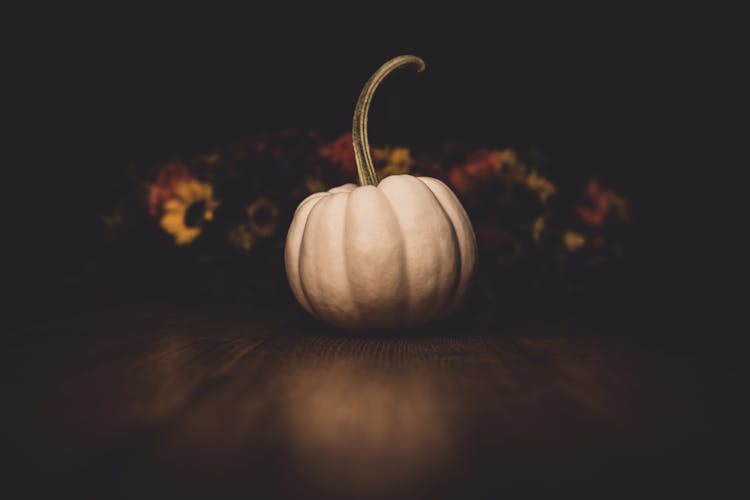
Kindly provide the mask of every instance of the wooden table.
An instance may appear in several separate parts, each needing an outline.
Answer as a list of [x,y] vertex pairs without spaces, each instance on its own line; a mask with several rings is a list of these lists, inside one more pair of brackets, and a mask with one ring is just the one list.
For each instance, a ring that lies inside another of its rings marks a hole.
[[219,306],[188,310],[160,307],[119,308],[26,328],[2,337],[2,360],[2,498],[261,498],[276,497],[391,498],[480,497],[671,498],[689,492],[712,498],[728,498],[743,484],[748,447],[747,394],[733,367],[702,357],[569,321],[518,321],[489,325],[450,323],[400,335],[347,335],[330,330],[290,309]]

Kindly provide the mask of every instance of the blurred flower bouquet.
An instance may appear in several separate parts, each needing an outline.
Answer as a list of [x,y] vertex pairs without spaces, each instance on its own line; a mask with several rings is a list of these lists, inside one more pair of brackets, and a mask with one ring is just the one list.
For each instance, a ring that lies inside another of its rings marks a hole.
[[[287,288],[283,275],[283,253],[285,233],[297,205],[306,195],[357,180],[351,133],[328,141],[314,133],[287,131],[272,135],[260,135],[204,154],[172,160],[163,164],[131,168],[131,182],[119,194],[109,212],[101,216],[104,233],[111,247],[126,245],[152,257],[157,274],[171,268],[171,277],[190,275],[191,279],[162,279],[157,282],[179,283],[180,288],[222,296],[268,293]],[[587,286],[602,269],[623,259],[630,216],[627,199],[593,177],[575,192],[561,193],[556,182],[547,175],[544,162],[535,154],[522,155],[512,149],[469,148],[456,144],[447,144],[436,151],[417,152],[399,146],[374,146],[371,152],[379,178],[401,174],[424,175],[439,178],[453,188],[462,201],[474,224],[480,251],[479,291],[493,300],[508,300],[528,288],[569,291]]]

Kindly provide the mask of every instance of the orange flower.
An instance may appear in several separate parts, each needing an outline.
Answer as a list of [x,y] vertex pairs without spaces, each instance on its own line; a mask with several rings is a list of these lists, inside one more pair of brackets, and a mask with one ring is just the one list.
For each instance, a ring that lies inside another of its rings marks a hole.
[[165,203],[175,196],[175,187],[181,183],[195,180],[184,163],[180,162],[170,162],[163,166],[160,170],[156,179],[150,188],[148,198],[148,210],[150,215],[159,219],[163,212]]

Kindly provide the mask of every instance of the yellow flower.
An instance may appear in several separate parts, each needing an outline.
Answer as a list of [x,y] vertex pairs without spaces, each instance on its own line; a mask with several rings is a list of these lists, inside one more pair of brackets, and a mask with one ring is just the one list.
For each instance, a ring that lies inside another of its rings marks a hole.
[[629,205],[627,199],[615,193],[615,192],[611,190],[607,192],[609,201],[612,211],[621,221],[628,223],[630,222],[630,216]]
[[252,203],[247,209],[249,228],[257,235],[263,237],[272,236],[276,230],[276,222],[278,215],[278,208],[272,202],[265,198],[261,197]]
[[493,164],[497,172],[502,171],[503,167],[512,168],[517,166],[518,162],[518,158],[517,154],[514,150],[510,149],[505,149],[498,151],[493,151]]
[[545,204],[549,198],[551,196],[556,193],[556,188],[551,182],[544,177],[538,174],[536,170],[532,170],[526,181],[527,186],[539,196],[541,203]]
[[221,160],[221,154],[217,152],[213,152],[215,153],[207,154],[200,156],[200,160],[206,165],[210,167],[213,167],[219,164]]
[[390,148],[386,147],[371,147],[371,151],[372,159],[374,163],[378,163],[386,161],[390,156]]
[[321,192],[326,190],[326,186],[324,182],[319,178],[311,175],[305,179],[305,186],[307,190],[311,193]]
[[379,180],[381,180],[391,175],[401,175],[410,173],[408,167],[405,168],[400,166],[390,164],[385,167],[377,170],[377,176]]
[[408,148],[398,147],[392,150],[389,157],[389,165],[397,166],[408,169],[413,163],[413,159],[411,156],[410,150]]
[[214,211],[219,204],[213,197],[213,187],[207,183],[202,183],[196,180],[185,180],[176,185],[174,192],[174,197],[166,201],[163,207],[164,213],[160,221],[160,225],[165,231],[173,236],[177,245],[185,245],[190,243],[201,234],[203,225],[207,222],[212,220]]
[[533,240],[537,242],[540,240],[541,236],[544,231],[546,227],[546,221],[545,217],[541,216],[534,220],[532,227],[532,236]]
[[391,175],[399,175],[408,174],[414,161],[408,148],[399,147],[391,149],[387,156],[388,164],[377,171],[378,178],[382,180],[382,179]]
[[566,231],[564,234],[563,241],[566,248],[572,252],[577,251],[585,245],[586,241],[585,237],[581,234],[577,232],[573,231]]
[[107,228],[111,228],[122,225],[124,223],[124,219],[119,209],[116,209],[112,214],[100,216],[102,221]]
[[232,228],[227,234],[227,240],[234,246],[245,251],[249,251],[253,248],[255,237],[246,224],[242,224]]

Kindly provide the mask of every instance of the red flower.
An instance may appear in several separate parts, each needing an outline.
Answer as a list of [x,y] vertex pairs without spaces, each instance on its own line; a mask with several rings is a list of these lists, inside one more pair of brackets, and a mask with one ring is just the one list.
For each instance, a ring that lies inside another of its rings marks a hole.
[[148,197],[148,206],[149,214],[157,218],[161,216],[163,207],[166,201],[174,197],[174,189],[179,183],[192,180],[193,178],[185,164],[181,162],[170,162],[162,167],[155,181],[151,186]]
[[344,134],[337,139],[329,143],[321,149],[321,154],[329,159],[333,165],[337,166],[343,170],[346,174],[352,174],[356,172],[356,164],[351,132]]
[[453,167],[448,173],[448,180],[459,193],[465,193],[471,190],[474,186],[474,181],[462,167]]
[[604,245],[605,241],[603,236],[599,235],[590,238],[590,243],[592,247],[598,250],[602,248]]
[[497,228],[495,225],[488,224],[480,226],[477,230],[477,238],[482,245],[490,247],[498,243],[504,236],[504,232]]
[[264,153],[269,150],[269,138],[267,134],[262,134],[243,139],[232,145],[227,154],[227,158],[232,160],[228,162],[231,169],[236,169],[237,163],[247,160],[255,160],[263,157]]
[[448,178],[450,182],[458,192],[465,193],[474,189],[479,182],[485,181],[489,180],[500,167],[499,159],[498,155],[489,150],[484,149],[480,149],[469,156],[467,163],[451,169],[448,174]]
[[492,223],[487,223],[479,226],[477,232],[477,238],[482,249],[495,257],[497,265],[510,266],[515,264],[521,256],[522,246],[521,241],[511,233],[498,227]]
[[479,180],[488,180],[500,167],[498,156],[489,150],[481,149],[471,155],[468,162],[463,167],[467,174],[473,178]]
[[600,182],[597,178],[591,178],[588,182],[585,189],[584,194],[590,201],[591,206],[577,206],[577,211],[582,221],[592,227],[601,227],[603,226],[610,211],[609,194],[608,190],[603,189]]
[[265,151],[267,147],[268,138],[264,136],[256,136],[243,140],[241,144],[254,154],[259,155]]

